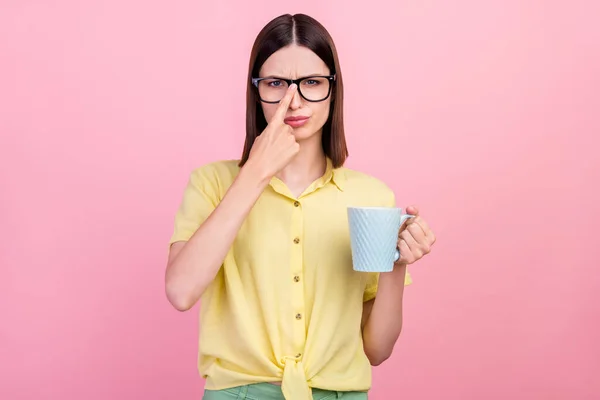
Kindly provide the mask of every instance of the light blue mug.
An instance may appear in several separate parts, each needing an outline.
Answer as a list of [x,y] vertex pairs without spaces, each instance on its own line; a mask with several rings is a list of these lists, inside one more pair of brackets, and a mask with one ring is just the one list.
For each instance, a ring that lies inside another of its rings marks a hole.
[[393,270],[395,262],[399,260],[400,254],[397,244],[399,231],[403,223],[409,218],[415,216],[403,213],[403,209],[391,207],[348,207],[347,211],[348,215],[352,257],[353,270],[363,272],[389,272]]

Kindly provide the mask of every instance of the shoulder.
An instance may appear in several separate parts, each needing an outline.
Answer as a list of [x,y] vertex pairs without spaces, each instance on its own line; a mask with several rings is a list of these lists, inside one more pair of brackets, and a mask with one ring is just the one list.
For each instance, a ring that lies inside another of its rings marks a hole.
[[207,163],[197,167],[191,171],[190,178],[190,183],[198,188],[209,189],[218,193],[226,191],[231,184],[232,184],[240,169],[238,165],[239,160],[220,160]]
[[368,190],[382,193],[383,194],[392,192],[392,189],[381,179],[369,174],[359,171],[344,167],[339,169],[341,174],[343,174],[345,180],[345,184],[350,188],[361,190]]
[[344,191],[352,196],[364,199],[363,202],[372,203],[375,205],[389,206],[395,202],[395,197],[393,189],[382,179],[370,174],[345,167],[341,167],[336,171],[343,177]]
[[238,167],[239,160],[219,160],[204,164],[196,168],[192,171],[192,175],[200,177],[209,178],[225,178],[229,176],[236,176],[239,171],[239,165]]

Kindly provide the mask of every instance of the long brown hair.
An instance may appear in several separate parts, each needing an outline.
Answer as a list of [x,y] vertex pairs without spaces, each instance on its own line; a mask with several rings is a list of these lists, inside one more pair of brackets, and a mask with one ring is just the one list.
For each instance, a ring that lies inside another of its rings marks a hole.
[[329,118],[323,127],[322,144],[325,155],[331,159],[334,168],[341,167],[348,156],[343,123],[343,81],[337,53],[333,40],[328,32],[318,21],[304,14],[284,14],[270,21],[259,33],[255,41],[251,52],[247,82],[246,131],[246,137],[242,157],[239,164],[241,168],[248,159],[251,148],[256,138],[267,126],[255,86],[251,83],[251,79],[258,76],[259,71],[265,61],[278,50],[291,44],[307,47],[323,60],[330,70],[331,74],[336,76],[332,93]]

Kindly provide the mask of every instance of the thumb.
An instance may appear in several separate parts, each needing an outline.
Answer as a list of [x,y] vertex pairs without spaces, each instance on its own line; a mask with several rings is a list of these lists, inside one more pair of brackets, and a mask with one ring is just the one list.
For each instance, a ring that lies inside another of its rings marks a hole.
[[418,216],[419,212],[418,208],[415,206],[411,205],[407,207],[406,210],[407,213],[413,215]]

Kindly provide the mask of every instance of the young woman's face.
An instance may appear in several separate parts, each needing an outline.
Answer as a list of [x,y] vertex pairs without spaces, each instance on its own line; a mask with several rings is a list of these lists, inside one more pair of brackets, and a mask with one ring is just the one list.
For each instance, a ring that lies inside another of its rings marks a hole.
[[[290,79],[297,79],[314,76],[325,76],[330,75],[330,71],[326,64],[313,52],[308,48],[292,44],[283,48],[272,54],[265,62],[259,72],[259,78],[270,77]],[[286,120],[287,124],[293,127],[296,140],[305,140],[316,135],[321,135],[322,129],[329,116],[331,94],[325,100],[318,102],[308,101],[300,95],[297,90],[286,113],[286,119],[293,117],[308,117],[297,121]],[[327,92],[328,85],[333,85],[333,83],[320,78],[312,80],[305,80],[299,86],[303,94],[312,100],[320,100],[321,94]],[[263,93],[276,93],[284,82],[275,80],[259,82],[259,90]],[[271,120],[279,104],[272,104],[261,102],[264,115],[267,123]]]

